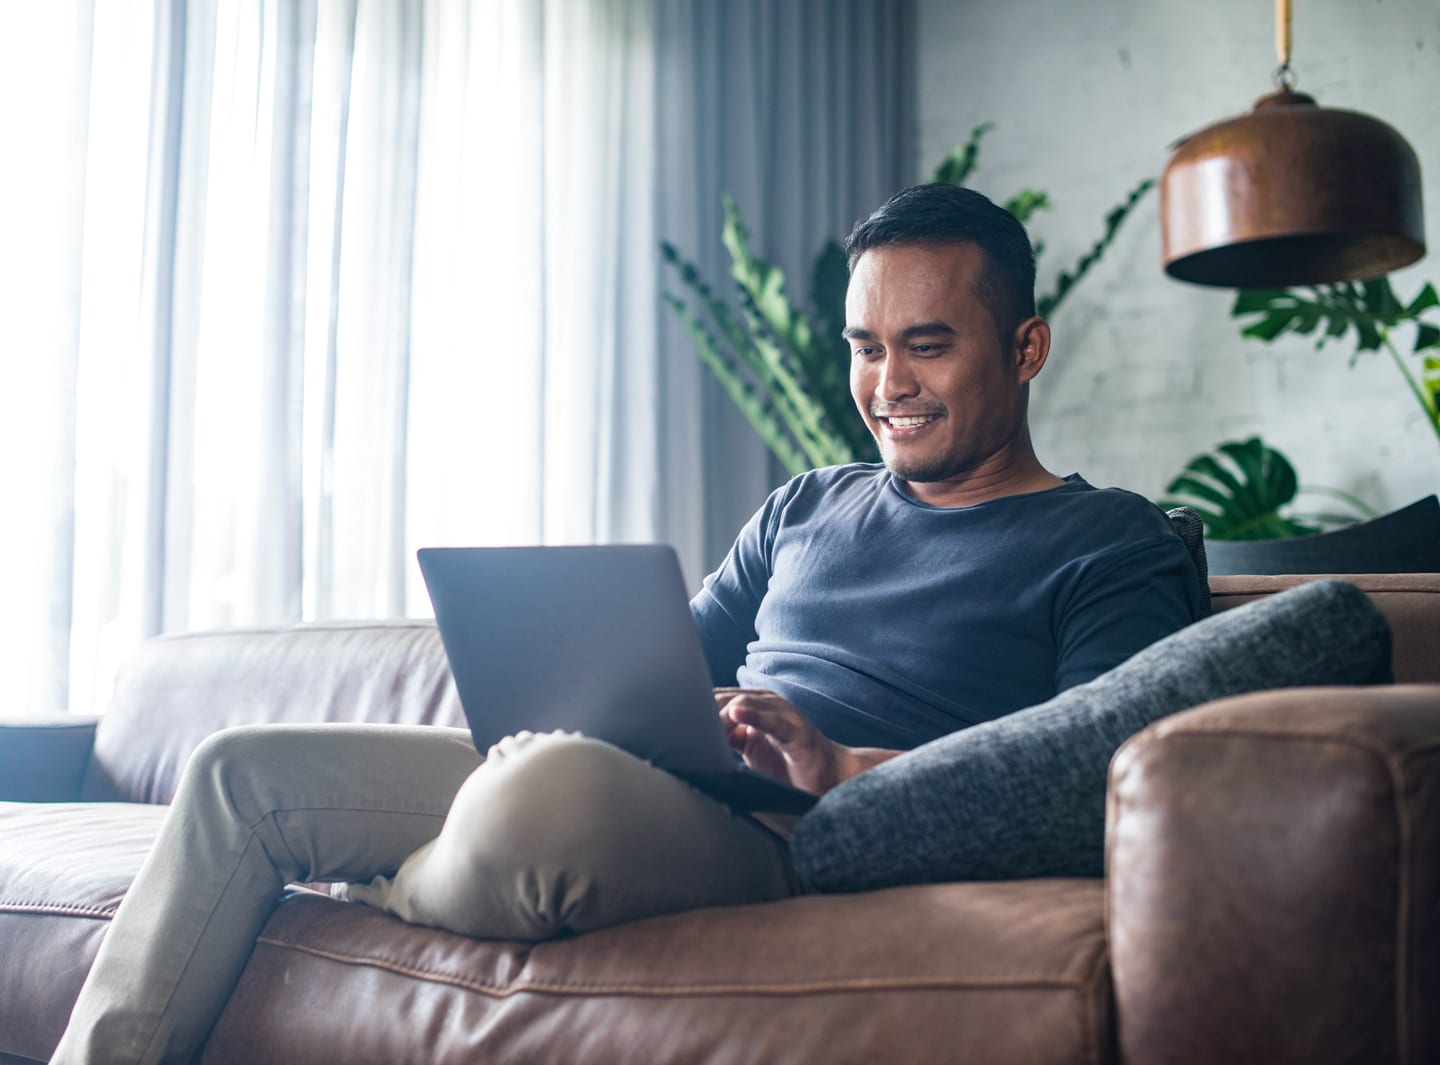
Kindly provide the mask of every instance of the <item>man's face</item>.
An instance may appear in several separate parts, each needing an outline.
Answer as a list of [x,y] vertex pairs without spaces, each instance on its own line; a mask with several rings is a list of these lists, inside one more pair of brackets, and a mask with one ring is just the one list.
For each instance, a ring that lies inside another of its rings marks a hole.
[[887,468],[910,483],[961,480],[995,460],[1003,462],[1005,450],[1025,427],[1025,383],[1033,375],[1008,340],[1003,343],[989,307],[976,294],[976,284],[985,266],[983,251],[975,244],[888,246],[864,252],[855,265],[847,293],[845,334],[851,347],[851,393],[878,445]]

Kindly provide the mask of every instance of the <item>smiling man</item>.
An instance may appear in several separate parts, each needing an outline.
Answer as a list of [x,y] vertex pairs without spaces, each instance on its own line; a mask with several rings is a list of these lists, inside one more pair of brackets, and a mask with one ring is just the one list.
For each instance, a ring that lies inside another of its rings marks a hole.
[[1187,553],[1163,514],[1141,496],[1055,476],[1040,464],[1028,426],[1028,388],[1050,355],[1050,326],[1034,312],[1034,251],[1015,218],[976,192],[947,184],[903,190],[855,228],[847,242],[851,274],[845,310],[853,398],[879,444],[883,462],[812,470],[779,489],[741,534],[727,561],[692,604],[717,677],[736,675],[740,686],[716,693],[733,741],[749,762],[819,793],[883,760],[950,732],[1033,705],[1100,674],[1198,616],[1198,581]]
[[[732,745],[753,766],[817,794],[926,742],[1037,703],[1105,671],[1198,616],[1198,575],[1164,515],[1140,496],[1050,474],[1033,453],[1027,421],[1028,387],[1049,356],[1050,327],[1035,314],[1033,251],[1019,222],[975,192],[941,184],[905,190],[856,227],[849,240],[852,275],[846,310],[853,394],[885,461],[811,471],[775,490],[691,603]],[[520,734],[479,755],[466,731],[420,726],[252,726],[214,734],[192,756],[158,839],[107,933],[54,1063],[190,1061],[218,1016],[286,882],[344,881],[343,894],[411,921],[482,937],[539,940],[694,907],[767,901],[803,890],[790,861],[785,823],[737,814],[629,753],[582,736]]]
[[852,349],[852,388],[855,400],[879,446],[885,466],[920,500],[937,506],[964,506],[998,496],[1057,487],[1062,481],[1042,468],[1031,446],[1026,415],[1028,384],[1041,370],[1049,353],[1050,334],[1047,322],[1031,313],[1018,315],[1005,300],[988,303],[981,295],[988,257],[975,243],[882,246],[857,255],[847,299],[847,337]]

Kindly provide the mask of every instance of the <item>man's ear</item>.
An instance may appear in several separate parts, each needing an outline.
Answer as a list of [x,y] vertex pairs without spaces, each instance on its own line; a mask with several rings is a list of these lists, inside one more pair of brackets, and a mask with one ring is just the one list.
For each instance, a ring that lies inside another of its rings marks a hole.
[[1051,334],[1048,322],[1039,316],[1032,316],[1021,323],[1016,329],[1012,337],[1012,355],[1020,384],[1026,384],[1038,374],[1046,362],[1050,348]]

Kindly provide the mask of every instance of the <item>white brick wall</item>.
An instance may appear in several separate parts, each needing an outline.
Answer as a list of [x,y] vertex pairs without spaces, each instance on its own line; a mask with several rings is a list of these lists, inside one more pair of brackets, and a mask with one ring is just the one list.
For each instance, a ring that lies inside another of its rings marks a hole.
[[[1384,512],[1440,489],[1440,446],[1385,353],[1370,354],[1349,370],[1350,347],[1332,343],[1318,353],[1302,338],[1271,345],[1242,339],[1228,312],[1232,293],[1173,282],[1160,269],[1158,198],[1153,192],[1122,229],[1118,242],[1055,315],[1053,357],[1032,392],[1032,423],[1040,456],[1057,473],[1079,470],[1097,484],[1120,484],[1154,497],[1190,456],[1225,439],[1259,433],[1294,460],[1303,481],[1350,490]],[[915,171],[922,176],[977,123],[993,120],[972,185],[999,199],[1026,185],[1049,190],[1055,207],[1032,220],[1031,234],[1048,245],[1039,263],[1041,292],[1099,236],[1103,215],[1140,177],[1160,175],[1172,141],[1223,117],[1244,112],[1270,88],[1274,66],[1273,5],[1264,0],[1151,0],[1012,0],[1006,3],[918,0],[919,157]],[[1363,111],[1396,126],[1421,157],[1430,255],[1392,279],[1405,300],[1440,276],[1440,0],[1305,0],[1295,5],[1293,62],[1300,86],[1327,106]]]

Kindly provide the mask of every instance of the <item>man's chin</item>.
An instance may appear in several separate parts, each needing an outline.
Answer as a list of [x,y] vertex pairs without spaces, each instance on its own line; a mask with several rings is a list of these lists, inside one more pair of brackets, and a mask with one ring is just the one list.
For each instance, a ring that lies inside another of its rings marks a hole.
[[934,459],[927,461],[923,459],[907,458],[885,453],[882,449],[881,459],[883,463],[892,474],[904,481],[918,483],[930,483],[948,480],[964,472],[950,463]]

